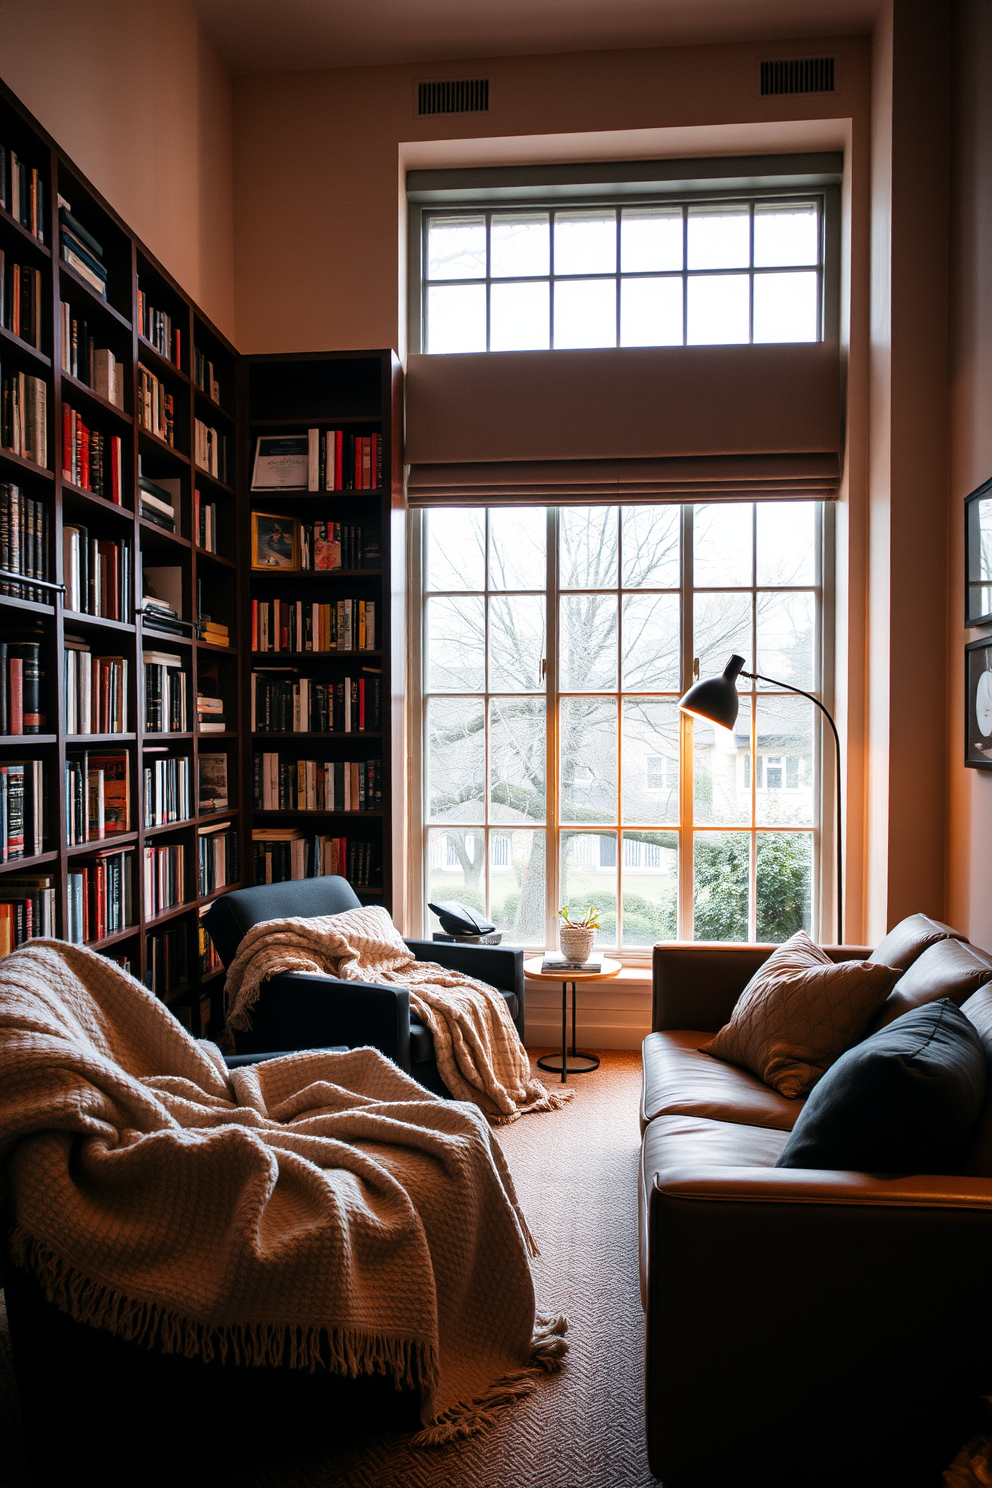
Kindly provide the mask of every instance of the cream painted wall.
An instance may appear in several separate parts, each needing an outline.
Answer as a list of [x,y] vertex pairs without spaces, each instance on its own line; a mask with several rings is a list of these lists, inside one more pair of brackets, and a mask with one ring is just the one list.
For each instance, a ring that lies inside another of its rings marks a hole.
[[189,294],[229,337],[234,332],[231,79],[186,0],[0,0],[0,76]]
[[963,622],[963,496],[992,475],[992,222],[992,104],[987,83],[992,65],[992,7],[984,0],[960,0],[955,54],[956,92],[952,284],[954,289],[951,349],[951,472],[949,498],[947,673],[949,679],[947,916],[978,944],[992,948],[992,773],[963,767],[963,646],[990,631],[966,631]]

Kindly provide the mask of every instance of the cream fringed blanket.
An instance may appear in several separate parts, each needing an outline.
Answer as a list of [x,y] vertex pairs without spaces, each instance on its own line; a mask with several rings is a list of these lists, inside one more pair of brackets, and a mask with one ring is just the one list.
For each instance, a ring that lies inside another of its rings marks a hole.
[[380,1372],[420,1389],[424,1430],[414,1440],[429,1446],[480,1430],[497,1408],[532,1390],[540,1373],[562,1367],[564,1320],[537,1320],[528,1256],[531,1241],[501,1152],[479,1111],[434,1097],[372,1049],[302,1053],[228,1073],[214,1045],[194,1041],[155,997],[113,963],[81,947],[39,940],[0,960],[0,1181],[13,1259],[36,1274],[51,1300],[74,1317],[120,1336],[189,1356],[332,1370],[349,1375]]
[[329,916],[287,918],[259,923],[247,932],[229,969],[226,985],[229,1026],[236,1030],[251,1027],[250,1014],[265,979],[289,971],[327,974],[346,980],[393,984],[409,989],[412,1010],[432,1031],[438,1069],[448,1090],[458,1100],[473,1101],[495,1125],[512,1121],[524,1113],[556,1109],[573,1098],[573,1091],[550,1092],[532,1076],[529,1062],[504,998],[486,983],[435,963],[417,961],[400,936],[384,906],[368,906]]

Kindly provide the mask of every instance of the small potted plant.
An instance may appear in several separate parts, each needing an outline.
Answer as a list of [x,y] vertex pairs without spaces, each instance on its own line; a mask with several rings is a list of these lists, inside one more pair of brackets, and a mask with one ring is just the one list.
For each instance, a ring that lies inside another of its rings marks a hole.
[[561,951],[566,960],[580,964],[585,963],[592,949],[596,930],[600,928],[599,912],[595,906],[590,906],[582,917],[571,915],[567,905],[561,907],[558,913],[560,921],[559,934],[559,942]]

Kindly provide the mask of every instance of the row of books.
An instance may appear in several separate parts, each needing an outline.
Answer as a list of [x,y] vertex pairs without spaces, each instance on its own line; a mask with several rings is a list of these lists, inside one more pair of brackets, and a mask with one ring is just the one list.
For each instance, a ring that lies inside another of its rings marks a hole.
[[217,554],[218,550],[217,539],[217,503],[204,500],[199,490],[194,490],[194,530],[197,546],[206,551]]
[[364,528],[358,525],[333,522],[304,522],[300,524],[301,571],[363,570],[377,570],[381,569],[381,549],[378,529]]
[[186,756],[147,760],[143,766],[143,818],[145,827],[155,827],[188,820],[191,816],[190,759]]
[[0,377],[0,446],[42,467],[47,469],[47,409],[48,405],[47,386],[41,378],[22,372],[18,372]]
[[87,751],[84,755],[66,758],[65,774],[67,842],[70,846],[101,840],[110,835],[130,831],[130,762],[127,750],[101,752]]
[[288,758],[272,751],[254,755],[254,807],[260,810],[310,810],[345,811],[382,810],[382,759],[362,761],[332,761]]
[[164,998],[184,988],[190,981],[191,966],[189,930],[186,924],[172,925],[148,935],[145,985],[158,996]]
[[381,730],[381,675],[357,678],[344,678],[332,683],[324,683],[311,678],[254,671],[251,678],[250,699],[251,728],[256,732],[347,733]]
[[343,430],[312,427],[303,435],[263,435],[257,437],[251,487],[253,491],[293,490],[320,491],[371,490],[381,488],[381,437],[379,433],[346,436]]
[[98,941],[125,930],[134,920],[133,887],[133,852],[129,849],[109,849],[94,855],[93,859],[84,865],[72,866],[67,875],[67,940],[77,944]]
[[332,603],[320,603],[274,599],[270,601],[251,600],[252,650],[259,653],[376,650],[376,601],[345,599]]
[[227,436],[199,419],[194,419],[194,464],[218,481],[228,483],[228,445]]
[[166,360],[174,364],[177,368],[181,368],[182,331],[167,312],[155,308],[150,304],[147,293],[142,287],[139,279],[137,294],[139,334]]
[[144,667],[144,727],[147,732],[186,732],[189,727],[187,719],[187,679],[182,667],[182,658],[178,655],[150,650],[142,652]]
[[[49,564],[51,519],[49,509],[45,502],[28,497],[16,484],[0,483],[0,568],[7,572],[47,580],[51,577]],[[0,582],[0,594],[15,598],[51,603],[52,592],[35,585],[20,583],[4,578]]]
[[88,426],[82,416],[68,404],[63,403],[63,434],[62,455],[63,477],[82,489],[98,495],[118,505],[122,504],[123,476],[123,454],[121,436],[107,435]]
[[132,550],[128,540],[105,541],[92,536],[88,528],[80,525],[63,526],[63,575],[66,609],[103,618],[128,622],[132,617]]
[[238,881],[239,875],[238,833],[228,822],[207,827],[201,827],[198,832],[199,893],[204,897]]
[[21,858],[34,856],[44,851],[44,837],[45,817],[43,764],[38,760],[6,761],[0,765],[0,862],[10,862]]
[[141,426],[170,445],[175,445],[174,398],[163,382],[139,362],[137,372],[137,419]]
[[123,409],[124,401],[125,372],[123,363],[119,362],[109,348],[98,346],[87,321],[76,317],[69,302],[61,301],[61,363],[63,372],[84,383],[108,401]]
[[186,901],[186,850],[184,842],[175,843],[146,845],[143,850],[142,873],[143,877],[143,899],[145,916],[152,917]]
[[92,734],[123,733],[128,731],[128,695],[129,665],[126,656],[93,656],[88,642],[81,637],[65,634],[64,691],[66,733],[79,735]]
[[4,875],[0,885],[0,956],[7,954],[33,937],[56,935],[56,890],[50,875]]
[[373,880],[379,877],[378,854],[369,841],[350,841],[345,837],[320,834],[305,834],[297,828],[263,828],[252,830],[254,878],[256,883],[274,883],[332,874],[346,877],[355,889],[369,889],[378,886]]
[[41,732],[46,719],[41,710],[41,643],[36,640],[0,642],[0,734],[9,735],[36,734]]
[[204,922],[204,918],[210,906],[200,908],[197,928],[199,965],[201,977],[206,977],[223,970],[223,963]]
[[102,245],[78,220],[72,213],[71,205],[60,195],[59,200],[60,256],[97,294],[106,300],[108,271],[104,261],[104,251]]
[[0,248],[0,325],[37,349],[42,347],[43,295],[41,271],[9,260]]
[[45,197],[44,182],[37,169],[29,166],[13,150],[0,143],[0,205],[22,226],[40,241],[45,242]]

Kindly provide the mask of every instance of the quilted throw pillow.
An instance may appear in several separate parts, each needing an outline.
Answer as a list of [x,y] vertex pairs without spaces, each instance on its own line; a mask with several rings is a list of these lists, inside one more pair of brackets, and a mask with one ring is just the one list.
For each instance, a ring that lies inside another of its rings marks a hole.
[[901,973],[899,969],[865,961],[834,962],[800,930],[773,952],[751,979],[735,1006],[730,1020],[701,1051],[748,1069],[789,1099],[806,1095],[827,1068],[862,1036]]

